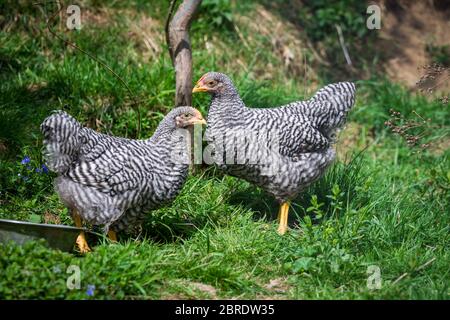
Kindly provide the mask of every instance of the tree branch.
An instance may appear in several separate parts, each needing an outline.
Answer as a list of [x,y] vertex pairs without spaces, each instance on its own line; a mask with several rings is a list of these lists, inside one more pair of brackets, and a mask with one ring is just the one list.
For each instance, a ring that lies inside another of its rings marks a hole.
[[191,105],[192,99],[192,56],[189,35],[189,31],[191,23],[200,5],[202,0],[183,0],[170,22],[167,24],[174,9],[175,0],[172,0],[169,11],[168,19],[166,23],[166,39],[173,64],[175,68],[176,78],[176,89],[175,106],[187,105]]
[[170,42],[169,31],[169,25],[171,20],[175,5],[177,0],[171,0],[171,1],[167,17],[165,25],[165,31],[166,43],[167,43],[170,56],[173,63],[173,49]]

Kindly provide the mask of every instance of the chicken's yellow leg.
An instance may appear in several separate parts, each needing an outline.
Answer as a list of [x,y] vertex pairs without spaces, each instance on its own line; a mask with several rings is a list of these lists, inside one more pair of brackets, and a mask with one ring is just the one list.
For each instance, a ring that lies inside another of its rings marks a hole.
[[108,236],[111,241],[116,242],[117,242],[117,237],[116,232],[115,232],[111,230],[108,231]]
[[288,216],[289,206],[289,202],[285,202],[281,204],[278,216],[279,223],[278,232],[281,235],[285,234],[286,230],[287,232],[288,224]]
[[[76,243],[81,253],[84,253],[92,251],[91,250],[89,247],[87,242],[86,239],[84,231],[82,231],[78,236],[76,240]],[[79,215],[76,210],[73,210],[72,214],[75,224],[76,227],[82,227],[81,217]]]

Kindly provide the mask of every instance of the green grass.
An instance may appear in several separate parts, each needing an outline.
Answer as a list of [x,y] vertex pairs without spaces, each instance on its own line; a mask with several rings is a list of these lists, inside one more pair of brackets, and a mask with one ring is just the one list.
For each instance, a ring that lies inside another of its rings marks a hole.
[[[345,161],[337,161],[324,177],[308,189],[294,201],[290,214],[290,231],[281,238],[276,232],[277,205],[273,199],[248,183],[222,174],[212,167],[200,169],[189,178],[180,196],[168,207],[149,213],[141,233],[122,236],[118,245],[101,239],[92,253],[83,256],[51,250],[44,243],[33,242],[24,246],[0,245],[0,298],[102,299],[207,298],[372,299],[450,299],[450,231],[449,196],[450,180],[450,153],[427,150],[418,154],[383,126],[393,108],[408,116],[415,110],[439,127],[423,139],[437,143],[448,139],[449,107],[416,95],[378,75],[372,79],[358,82],[358,99],[349,120],[360,128]],[[34,20],[35,9],[23,5],[17,9],[5,9],[5,16],[22,13],[20,23],[0,33],[0,218],[43,222],[46,212],[58,217],[63,225],[73,223],[52,187],[53,174],[44,174],[34,171],[42,165],[41,142],[38,126],[51,110],[67,107],[68,111],[85,124],[101,131],[135,138],[137,118],[127,91],[116,78],[86,56],[63,45],[43,31],[44,24]],[[136,40],[128,35],[128,26],[145,14],[162,23],[167,9],[167,1],[159,1],[150,6],[147,1],[116,2],[106,5],[86,0],[81,5],[95,12],[102,9],[109,14],[108,24],[90,24],[65,36],[104,61],[123,77],[139,101],[142,115],[142,137],[149,137],[166,112],[172,108],[174,95],[174,71],[163,43],[159,57],[146,59]],[[257,106],[272,106],[307,97],[303,78],[290,75],[279,56],[270,47],[270,39],[262,35],[251,35],[244,25],[239,29],[248,37],[249,45],[243,46],[225,14],[221,21],[209,19],[207,13],[221,9],[234,15],[251,10],[252,6],[227,5],[226,1],[211,1],[193,26],[194,78],[209,70],[223,71],[232,75],[247,104]],[[67,289],[67,268],[72,265],[80,266],[81,289]],[[381,290],[367,288],[368,266],[379,266],[381,273]],[[207,113],[208,96],[194,96],[194,105]],[[257,72],[270,63],[274,68],[270,80],[258,77]],[[221,40],[213,43],[228,50],[206,51],[206,44],[214,35]],[[31,157],[30,168],[20,163],[25,155]],[[95,285],[94,297],[87,296],[88,285]],[[248,69],[235,67],[236,59],[242,60]],[[214,25],[208,40],[201,34]],[[129,10],[127,14],[117,16],[117,10]],[[328,83],[331,79],[321,77],[320,82]],[[199,283],[214,287],[205,290]]]

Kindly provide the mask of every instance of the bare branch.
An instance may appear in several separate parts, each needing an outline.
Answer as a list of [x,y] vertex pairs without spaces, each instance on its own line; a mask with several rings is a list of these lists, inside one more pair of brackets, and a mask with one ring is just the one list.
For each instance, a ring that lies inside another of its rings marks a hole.
[[[201,0],[183,0],[173,17],[168,25],[166,36],[172,61],[175,68],[176,76],[176,91],[175,104],[176,106],[187,105],[191,105],[192,99],[192,56],[189,36],[188,32],[192,21],[197,10],[201,4]],[[171,9],[173,12],[174,1],[171,2]],[[169,14],[171,14],[169,8]]]
[[170,56],[173,63],[173,49],[170,42],[169,31],[169,26],[173,13],[175,5],[177,0],[171,0],[171,1],[167,17],[165,25],[165,31],[166,43],[167,43]]
[[344,54],[346,61],[349,66],[352,66],[352,62],[351,60],[346,46],[341,27],[337,24],[335,24],[335,27],[337,31],[340,44]]

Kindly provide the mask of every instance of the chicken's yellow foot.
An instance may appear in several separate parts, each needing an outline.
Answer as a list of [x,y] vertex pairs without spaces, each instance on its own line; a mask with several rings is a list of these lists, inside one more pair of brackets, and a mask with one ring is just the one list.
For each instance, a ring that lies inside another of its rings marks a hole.
[[279,223],[278,232],[281,235],[285,234],[286,230],[287,232],[288,224],[288,216],[289,206],[289,202],[285,202],[281,204],[278,216]]
[[85,237],[85,233],[83,232],[81,232],[78,236],[76,240],[76,243],[79,249],[80,253],[86,253],[91,251],[90,247],[89,247]]
[[[79,249],[80,253],[84,253],[92,251],[91,250],[87,242],[84,231],[81,231],[76,240],[76,243]],[[76,227],[81,228],[82,226],[81,218],[75,210],[73,210],[72,214],[75,224]]]
[[115,232],[111,230],[108,231],[108,236],[111,241],[113,242],[117,242],[117,237],[116,232]]

